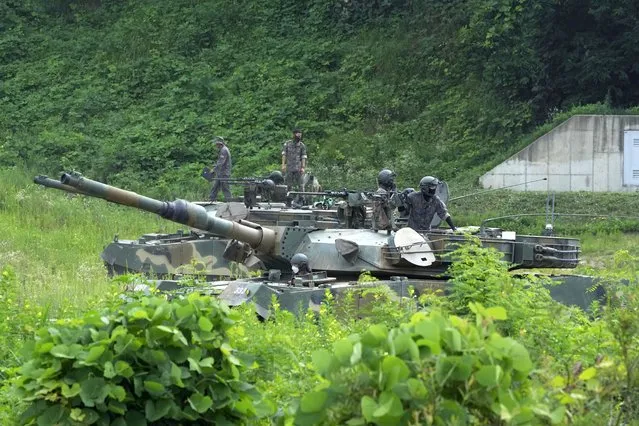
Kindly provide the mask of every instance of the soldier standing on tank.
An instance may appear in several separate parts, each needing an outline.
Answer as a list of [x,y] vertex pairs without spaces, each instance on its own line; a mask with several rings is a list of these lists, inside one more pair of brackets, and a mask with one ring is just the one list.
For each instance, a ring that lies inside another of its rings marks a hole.
[[306,147],[302,140],[302,130],[297,128],[293,130],[293,139],[285,142],[282,152],[282,170],[285,174],[285,183],[290,191],[304,191],[303,178],[305,170],[307,158]]
[[394,180],[396,176],[394,172],[388,169],[384,169],[379,172],[377,180],[378,186],[378,190],[373,194],[372,229],[376,232],[379,230],[386,230],[388,234],[394,229],[393,222],[393,211],[396,207],[395,203],[396,197],[395,195],[397,190]]
[[415,191],[409,194],[407,198],[407,204],[409,209],[408,220],[408,226],[417,231],[427,231],[431,229],[431,223],[436,213],[442,220],[445,220],[452,230],[456,230],[451,217],[447,210],[446,206],[436,194],[437,187],[440,181],[436,178],[431,176],[424,176],[420,182],[420,192]]
[[223,193],[225,202],[230,201],[232,197],[229,184],[225,179],[229,179],[231,174],[232,162],[230,151],[226,145],[224,139],[217,135],[213,140],[218,150],[218,159],[213,171],[214,177],[213,181],[214,181],[210,196],[210,201],[216,201],[219,190],[221,189]]

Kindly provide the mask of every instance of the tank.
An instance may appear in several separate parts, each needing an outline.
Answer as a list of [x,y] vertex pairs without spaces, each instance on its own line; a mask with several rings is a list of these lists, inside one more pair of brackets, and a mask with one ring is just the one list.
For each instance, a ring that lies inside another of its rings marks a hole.
[[[356,287],[384,285],[401,298],[433,288],[444,288],[446,270],[454,260],[447,255],[467,240],[465,235],[437,229],[422,234],[405,227],[393,232],[376,232],[365,228],[352,228],[340,209],[314,208],[295,209],[274,201],[248,206],[242,203],[206,203],[181,200],[161,201],[101,183],[73,173],[64,173],[59,182],[39,175],[37,183],[154,213],[189,228],[172,234],[147,234],[136,240],[113,240],[101,254],[111,273],[144,272],[157,279],[158,289],[169,291],[201,291],[214,293],[233,306],[254,300],[259,316],[267,317],[273,295],[277,298],[281,306],[295,312],[319,305],[328,290],[337,295]],[[500,251],[512,268],[572,268],[578,264],[580,251],[578,239],[549,236],[518,235],[510,231],[482,227],[476,235],[482,245]],[[296,274],[290,260],[298,254],[305,255],[314,272]],[[175,278],[193,273],[206,285],[193,288],[179,286]],[[363,192],[345,190],[331,195],[356,202],[367,195]],[[368,271],[379,280],[369,284],[357,283],[362,271]],[[440,193],[447,198],[448,191],[446,186]]]

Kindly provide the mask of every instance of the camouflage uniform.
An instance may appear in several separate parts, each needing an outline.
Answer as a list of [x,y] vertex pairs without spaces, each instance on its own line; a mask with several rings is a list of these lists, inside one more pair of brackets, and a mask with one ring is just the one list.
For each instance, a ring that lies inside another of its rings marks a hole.
[[421,231],[430,230],[430,225],[436,213],[443,221],[450,216],[444,203],[436,194],[431,197],[424,197],[420,190],[409,194],[407,198],[407,203],[409,207],[408,226],[417,231]]
[[218,159],[213,171],[215,175],[213,186],[211,190],[210,197],[211,201],[216,201],[218,192],[221,188],[224,196],[224,201],[229,201],[232,197],[229,185],[229,183],[218,180],[221,179],[226,179],[230,178],[232,165],[232,161],[230,151],[226,145],[222,145],[218,155]]
[[392,192],[380,187],[373,195],[372,225],[372,229],[376,231],[379,230],[385,230],[389,231],[393,229],[393,219],[392,214],[396,206],[395,201],[395,197],[392,197]]
[[291,191],[304,191],[302,167],[302,159],[307,159],[306,146],[302,141],[297,142],[293,140],[290,140],[284,144],[282,154],[286,159],[286,170],[285,183]]

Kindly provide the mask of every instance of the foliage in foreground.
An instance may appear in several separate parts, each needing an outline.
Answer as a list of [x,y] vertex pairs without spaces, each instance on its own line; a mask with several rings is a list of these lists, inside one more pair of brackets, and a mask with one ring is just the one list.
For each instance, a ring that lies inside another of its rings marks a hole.
[[[553,302],[538,282],[511,277],[503,264],[484,251],[467,246],[455,275],[459,293],[449,298],[422,298],[427,308],[437,304],[444,313],[465,317],[469,314],[468,301],[479,301],[485,306],[504,306],[509,318],[495,323],[502,336],[514,339],[526,347],[537,367],[532,376],[536,384],[566,399],[566,416],[577,425],[606,424],[612,418],[630,424],[636,414],[632,409],[636,404],[638,344],[637,329],[637,276],[636,244],[632,235],[598,235],[596,250],[593,241],[584,240],[584,249],[611,256],[622,237],[630,251],[618,253],[615,262],[605,265],[611,273],[609,294],[619,294],[590,316]],[[36,189],[20,171],[1,171],[0,196],[0,227],[4,238],[0,242],[1,296],[11,299],[0,316],[3,343],[0,364],[3,384],[7,384],[12,367],[23,362],[19,348],[48,317],[67,318],[81,317],[87,310],[101,308],[110,302],[105,297],[110,291],[97,255],[102,245],[116,232],[127,238],[161,228],[163,223],[128,210],[79,197],[69,199],[56,192]],[[320,349],[332,350],[334,343],[353,334],[363,335],[371,324],[382,323],[390,330],[409,320],[415,309],[413,304],[402,304],[381,295],[363,319],[361,312],[345,309],[335,301],[322,306],[319,317],[313,315],[297,318],[284,311],[274,314],[272,320],[259,323],[248,307],[237,312],[240,317],[229,331],[232,346],[255,356],[254,367],[246,372],[243,381],[252,383],[290,417],[297,411],[297,401],[324,379],[313,371],[312,353]],[[634,205],[632,194],[565,194],[562,205],[609,211],[624,208],[629,215]],[[0,392],[0,424],[10,424],[21,401],[5,387]],[[578,377],[591,368],[597,369],[596,383],[591,381],[587,400],[583,401],[573,390],[587,386]],[[500,192],[500,204],[481,197],[485,205],[522,205],[531,194],[509,194],[505,199]],[[619,277],[626,279],[627,286],[617,282]],[[601,269],[587,272],[599,276]],[[615,367],[604,369],[611,361]]]
[[[375,302],[364,311],[347,308],[352,299],[328,300],[317,314],[310,313],[298,318],[274,305],[271,319],[259,323],[250,306],[234,311],[235,323],[223,321],[219,326],[228,337],[229,346],[220,345],[212,359],[221,361],[232,398],[245,392],[232,383],[252,383],[281,409],[267,422],[378,424],[433,424],[501,422],[505,424],[559,422],[587,425],[619,419],[630,422],[636,396],[631,387],[636,381],[637,332],[631,325],[636,311],[636,286],[626,286],[627,296],[618,293],[603,320],[577,315],[573,310],[550,301],[538,282],[510,278],[501,262],[493,262],[495,253],[471,246],[456,252],[461,257],[456,275],[457,291],[449,298],[422,298],[422,302],[437,304],[438,308],[415,313],[415,304],[386,297],[383,291],[365,294]],[[31,402],[33,410],[41,409],[40,416],[57,418],[60,409],[42,405],[74,401],[78,416],[86,409],[104,415],[123,405],[148,417],[157,405],[149,400],[174,400],[176,406],[193,408],[189,400],[195,393],[188,378],[179,375],[186,388],[176,386],[173,364],[182,371],[199,367],[207,373],[206,354],[193,358],[194,347],[186,349],[179,333],[157,328],[154,317],[171,305],[176,329],[191,343],[193,334],[203,335],[209,325],[195,315],[186,322],[180,322],[178,313],[199,296],[182,302],[138,301],[114,312],[121,323],[109,325],[93,312],[83,318],[41,330],[32,349],[40,347],[42,353],[31,352],[35,359],[25,365],[19,382],[23,392],[28,383],[45,394],[52,389],[53,401]],[[92,378],[68,374],[77,381],[100,379],[105,388],[96,394],[72,381],[52,385],[56,380],[42,376],[46,370],[31,371],[33,362],[46,362],[49,368],[65,366],[95,373]],[[101,342],[80,331],[87,327],[98,337],[105,329],[120,330],[144,346],[135,353],[116,354],[123,342]],[[237,402],[223,407],[228,416],[273,414],[270,403],[252,405],[248,413],[234,412]],[[234,352],[224,353],[230,346],[252,355],[251,369],[233,371]],[[176,358],[171,361],[148,362],[145,353],[164,353]],[[618,269],[628,271],[635,265],[630,257],[619,255]],[[117,363],[124,360],[137,374],[143,366],[148,377],[130,376],[125,364]],[[200,389],[205,406],[216,404],[215,398]],[[76,333],[84,337],[64,343],[60,340]],[[94,365],[85,365],[90,354],[98,357]],[[471,297],[486,303],[487,308],[467,300]],[[126,390],[126,399],[119,402],[120,387]],[[245,402],[260,396],[250,391]],[[56,337],[53,329],[67,330]],[[123,331],[125,321],[132,329]],[[540,310],[533,307],[543,301]],[[88,344],[79,350],[79,342]],[[135,394],[137,401],[127,399]]]
[[619,407],[615,424],[633,419],[639,419],[639,270],[639,257],[633,256],[626,250],[617,251],[609,268],[600,275],[600,285],[606,288],[606,302],[601,308],[601,316],[611,335],[610,343],[617,361],[617,368],[612,371],[608,379],[615,384],[614,391]]
[[124,304],[109,312],[90,312],[80,319],[61,322],[39,330],[35,342],[28,346],[29,354],[26,362],[19,370],[18,389],[30,404],[20,420],[25,424],[52,425],[86,425],[90,424],[135,425],[173,420],[215,424],[233,424],[257,416],[260,394],[239,377],[243,363],[229,344],[226,333],[232,322],[228,308],[211,298],[192,294],[186,298],[169,302],[159,297],[144,298]]
[[[320,423],[357,425],[372,424],[380,425],[415,424],[433,425],[470,424],[541,424],[546,422],[557,424],[564,422],[568,401],[559,390],[547,392],[532,375],[533,364],[525,347],[512,338],[501,336],[496,330],[494,321],[507,319],[506,311],[502,307],[485,308],[478,304],[471,304],[470,308],[476,316],[475,324],[456,316],[445,316],[436,311],[429,313],[421,312],[414,315],[409,323],[390,330],[382,324],[371,326],[365,333],[352,335],[335,343],[332,351],[320,350],[313,354],[314,364],[324,379],[315,389],[302,398],[296,418],[297,424],[316,424]],[[587,385],[594,381],[596,369],[591,367],[579,376],[577,386]],[[573,397],[585,397],[581,390],[573,390]]]

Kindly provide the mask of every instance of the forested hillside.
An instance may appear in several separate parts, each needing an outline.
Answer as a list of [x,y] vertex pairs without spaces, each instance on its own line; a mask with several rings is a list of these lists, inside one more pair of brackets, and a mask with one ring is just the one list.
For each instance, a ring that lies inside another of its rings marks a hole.
[[76,169],[91,177],[137,190],[151,183],[146,192],[168,195],[187,188],[205,191],[206,184],[199,176],[199,169],[217,156],[210,140],[215,135],[226,136],[235,159],[234,176],[256,176],[278,167],[281,145],[294,125],[304,127],[311,168],[328,188],[347,184],[371,186],[380,167],[396,169],[400,184],[413,186],[426,171],[453,182],[473,182],[483,171],[519,148],[531,130],[578,105],[582,111],[609,111],[631,108],[639,103],[639,4],[630,0],[386,0],[382,1],[286,0],[4,0],[0,6],[0,166],[27,166],[53,175],[64,169]]

